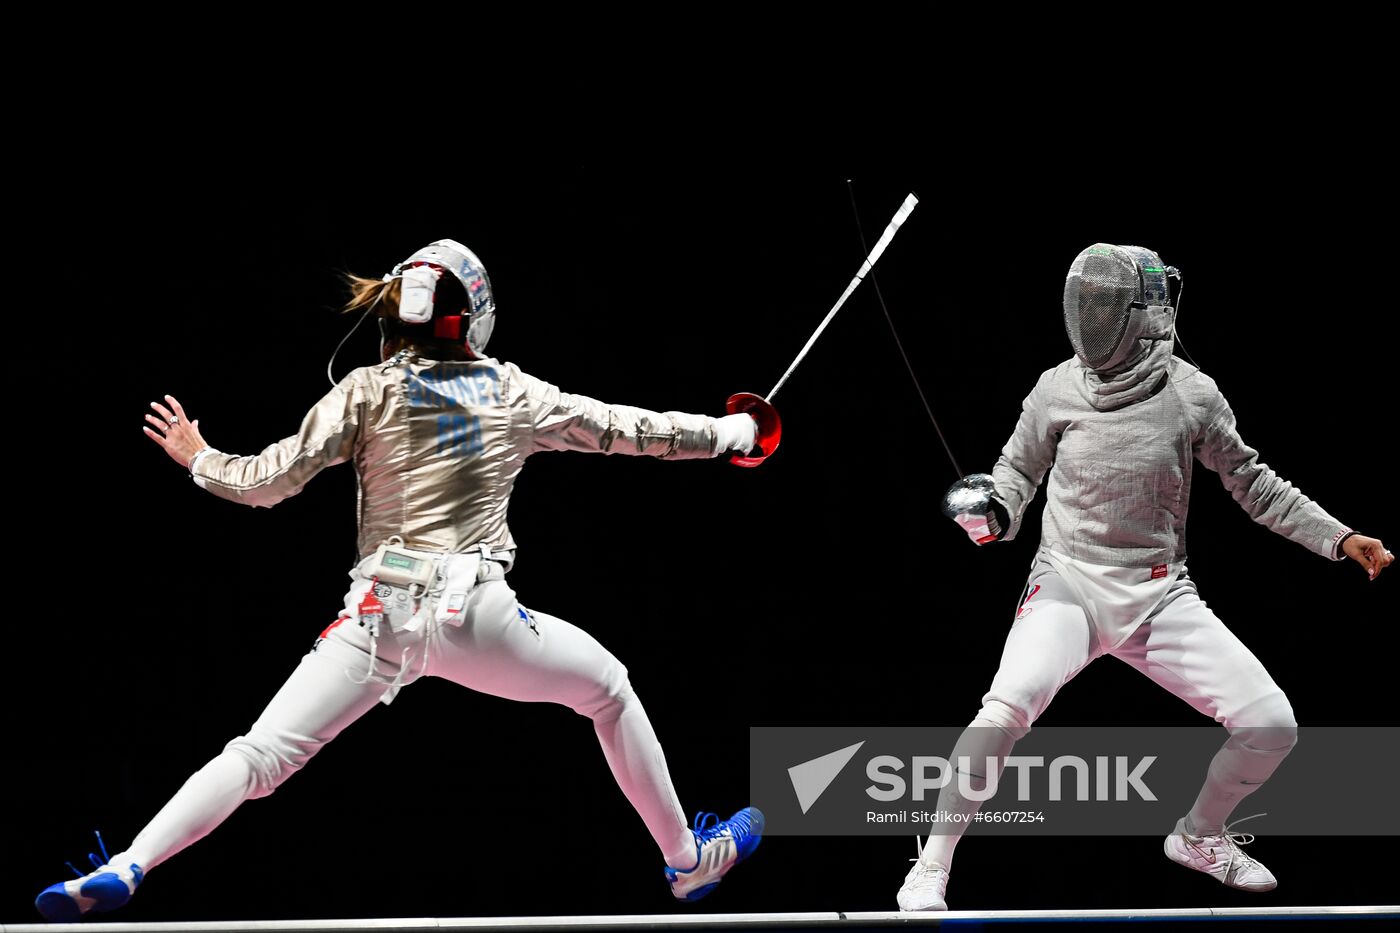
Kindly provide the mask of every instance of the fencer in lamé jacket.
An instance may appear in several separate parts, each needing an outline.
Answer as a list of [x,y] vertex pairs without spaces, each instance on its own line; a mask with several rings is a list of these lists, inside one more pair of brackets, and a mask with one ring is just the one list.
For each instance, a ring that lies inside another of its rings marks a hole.
[[506,521],[512,486],[527,457],[539,451],[568,450],[686,459],[714,457],[716,418],[614,405],[562,391],[508,363],[489,358],[467,362],[431,361],[405,350],[384,363],[353,370],[309,411],[296,433],[250,457],[207,450],[191,463],[191,475],[202,488],[228,500],[267,508],[295,494],[321,469],[353,459],[358,480],[358,547],[362,559],[395,534],[410,548],[457,554],[484,545],[493,551],[510,551],[516,547]]

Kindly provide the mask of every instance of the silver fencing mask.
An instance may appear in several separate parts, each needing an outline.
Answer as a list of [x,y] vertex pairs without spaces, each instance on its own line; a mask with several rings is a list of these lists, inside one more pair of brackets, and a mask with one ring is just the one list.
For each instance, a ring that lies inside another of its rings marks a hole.
[[1154,252],[1139,247],[1096,244],[1082,251],[1072,263],[1065,285],[1063,303],[1066,330],[1076,354],[1086,367],[1099,373],[1112,373],[1139,355],[1141,342],[1162,339],[1171,336],[1173,309],[1170,304],[1167,268]]
[[[495,309],[492,290],[485,268],[475,254],[456,240],[445,239],[433,242],[394,267],[383,279],[402,278],[399,319],[406,325],[431,325],[433,338],[461,342],[470,358],[482,358],[493,328]],[[443,276],[451,274],[462,287],[457,299],[444,300]]]

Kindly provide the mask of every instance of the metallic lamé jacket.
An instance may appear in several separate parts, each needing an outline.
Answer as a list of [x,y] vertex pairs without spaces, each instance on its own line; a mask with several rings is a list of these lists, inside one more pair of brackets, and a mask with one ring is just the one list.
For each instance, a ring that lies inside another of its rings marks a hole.
[[294,435],[246,458],[211,450],[192,463],[192,477],[203,489],[235,502],[267,508],[299,492],[312,477],[326,467],[354,459],[358,482],[358,547],[362,558],[396,534],[411,548],[457,553],[485,545],[495,552],[515,548],[507,523],[507,509],[512,486],[528,455],[544,450],[570,450],[681,459],[714,457],[716,418],[675,412],[658,413],[568,394],[521,371],[516,365],[489,359],[466,362],[436,362],[404,353],[383,364],[355,369],[311,409]]
[[1267,466],[1239,436],[1234,415],[1213,379],[1171,355],[1167,344],[1159,362],[1137,376],[1129,373],[1116,385],[1096,377],[1075,358],[1043,373],[1023,404],[1022,417],[993,470],[997,498],[1007,507],[1012,522],[1005,539],[1013,538],[1042,478],[1049,472],[1041,545],[1065,556],[1103,566],[1149,568],[1186,560],[1185,528],[1194,460],[1218,474],[1235,501],[1257,522],[1320,555],[1336,559],[1339,539],[1350,530]]

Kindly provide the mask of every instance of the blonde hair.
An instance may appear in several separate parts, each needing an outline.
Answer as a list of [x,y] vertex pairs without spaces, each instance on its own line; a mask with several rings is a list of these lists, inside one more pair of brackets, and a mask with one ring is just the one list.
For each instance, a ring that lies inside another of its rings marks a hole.
[[365,278],[346,272],[345,279],[351,294],[349,300],[342,309],[342,313],[362,312],[374,305],[379,317],[398,320],[398,311],[401,280],[394,278],[386,282],[380,279]]
[[399,324],[399,303],[402,280],[396,277],[386,281],[345,273],[345,279],[350,291],[350,298],[342,309],[342,313],[368,313],[371,308],[376,316],[389,322],[384,345],[386,354],[390,355],[406,347],[428,360],[466,360],[471,359],[462,344],[455,341],[417,338],[397,331]]

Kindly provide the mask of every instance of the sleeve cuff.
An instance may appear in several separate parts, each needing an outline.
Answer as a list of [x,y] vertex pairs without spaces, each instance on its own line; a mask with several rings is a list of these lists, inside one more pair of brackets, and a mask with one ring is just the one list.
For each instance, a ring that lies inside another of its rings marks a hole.
[[189,473],[193,481],[202,488],[206,487],[205,480],[195,472],[198,463],[207,455],[219,452],[211,447],[207,446],[195,454],[192,458],[189,465]]
[[1004,520],[1002,525],[1003,532],[998,541],[1012,541],[1020,529],[1020,517],[1015,514],[1001,497],[993,493],[991,501],[995,507],[999,507],[1000,511],[997,517]]
[[1334,535],[1332,540],[1331,559],[1335,561],[1340,560],[1345,556],[1342,550],[1342,546],[1346,539],[1357,533],[1349,527],[1343,526]]

